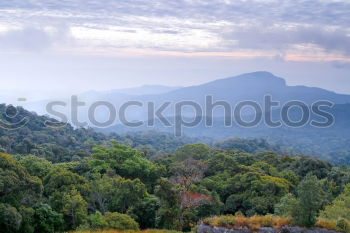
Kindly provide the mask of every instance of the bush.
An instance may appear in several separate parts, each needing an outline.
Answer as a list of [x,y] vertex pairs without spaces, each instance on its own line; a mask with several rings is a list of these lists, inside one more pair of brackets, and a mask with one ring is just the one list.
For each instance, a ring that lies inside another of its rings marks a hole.
[[254,216],[249,218],[249,221],[251,225],[260,225],[264,227],[273,227],[274,225],[273,217],[270,215],[266,215],[268,216]]
[[319,219],[318,220],[316,224],[317,227],[324,228],[332,230],[337,230],[337,227],[335,222],[333,221],[321,218]]
[[291,225],[292,221],[292,217],[275,217],[273,218],[274,222],[274,226],[277,228],[280,228],[284,226]]
[[98,211],[94,214],[89,216],[89,223],[90,227],[88,228],[96,230],[97,229],[104,229],[108,227],[107,223],[104,216],[99,212]]
[[349,233],[350,231],[350,225],[348,221],[342,218],[343,219],[339,219],[336,223],[336,226],[338,230]]
[[124,214],[117,213],[117,212],[112,213],[108,211],[104,217],[104,218],[106,222],[107,228],[111,229],[126,230],[139,230],[139,226],[137,222],[129,216]]
[[236,222],[236,221],[235,217],[231,215],[226,215],[228,216],[222,216],[222,217],[218,219],[218,226],[225,227],[233,226]]
[[170,230],[166,230],[152,229],[141,231],[130,230],[126,231],[118,230],[113,230],[110,229],[106,230],[100,230],[96,231],[86,230],[78,230],[71,233],[181,233],[183,232],[179,232]]
[[219,216],[215,217],[207,218],[203,220],[203,224],[220,227],[233,228],[246,228],[246,227],[253,230],[257,230],[261,228],[262,227],[271,227],[280,228],[283,226],[290,225],[292,221],[292,217],[276,217],[271,215],[263,216],[259,216],[245,217],[241,215],[234,216],[232,215],[229,215],[225,216]]

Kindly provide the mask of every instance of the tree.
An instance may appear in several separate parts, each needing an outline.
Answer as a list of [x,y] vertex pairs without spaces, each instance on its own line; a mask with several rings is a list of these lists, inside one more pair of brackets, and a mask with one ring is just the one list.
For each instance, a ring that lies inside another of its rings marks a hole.
[[281,199],[279,203],[275,207],[275,214],[282,216],[292,216],[294,223],[303,226],[310,227],[314,225],[320,209],[324,206],[326,199],[326,193],[323,189],[323,183],[320,179],[319,181],[316,176],[309,173],[299,184],[296,191],[297,197],[291,194],[288,194]]
[[161,206],[158,211],[157,215],[158,215],[157,227],[161,228],[177,230],[181,230],[180,219],[181,214],[180,205],[180,191],[178,187],[168,180],[164,178],[161,178],[158,183],[155,189],[155,193],[157,197],[159,197],[160,202]]
[[22,218],[22,221],[21,226],[19,230],[19,232],[34,233],[36,229],[35,230],[34,221],[34,214],[35,212],[33,208],[24,206],[21,206],[18,211],[20,214]]
[[150,195],[146,197],[138,204],[137,204],[128,210],[127,213],[129,215],[139,223],[141,228],[144,229],[152,229],[156,228],[157,213],[159,209],[161,206],[159,199],[155,196],[154,195]]
[[300,204],[294,195],[290,193],[289,193],[283,197],[278,204],[275,205],[275,214],[279,216],[284,217],[295,216],[297,213],[297,208],[299,205]]
[[20,165],[19,162],[14,159],[8,154],[0,153],[0,202],[7,203],[15,207],[19,207],[21,204],[30,205],[41,196],[43,189],[42,184],[39,178],[30,175],[23,166]]
[[188,191],[191,185],[195,183],[195,182],[199,182],[203,177],[205,172],[207,169],[207,164],[201,161],[192,159],[188,159],[179,163],[178,165],[174,166],[173,171],[174,174],[172,178],[172,181],[177,184],[181,186],[184,191]]
[[182,161],[190,159],[195,160],[204,160],[208,159],[211,155],[211,148],[208,146],[204,144],[200,143],[196,144],[189,144],[181,147],[175,152],[174,156],[176,161]]
[[238,163],[234,158],[233,156],[226,153],[218,153],[211,157],[208,161],[208,168],[206,172],[207,175],[213,175],[217,173],[224,172],[226,171],[232,175],[239,173],[241,170],[241,168]]
[[138,178],[146,184],[149,190],[151,190],[156,181],[164,172],[164,167],[155,164],[150,161],[142,156],[142,153],[135,150],[127,146],[120,144],[116,141],[112,141],[112,148],[102,147],[103,146],[94,147],[94,152],[90,161],[90,165],[93,172],[97,172],[103,174],[105,174],[108,170],[113,169],[115,173],[123,177],[127,178],[134,179]]
[[292,165],[292,170],[297,174],[303,177],[310,173],[317,176],[318,179],[326,178],[330,171],[331,171],[332,165],[329,163],[316,158],[303,156]]
[[63,218],[62,214],[60,214],[56,212],[47,204],[40,204],[34,207],[34,214],[33,218],[34,222],[34,227],[36,232],[47,233],[53,233],[58,231],[62,229],[64,224]]
[[138,178],[133,180],[120,177],[110,177],[107,175],[103,175],[95,174],[92,183],[93,189],[91,193],[92,206],[93,206],[95,210],[99,210],[104,215],[107,211],[112,212],[116,212],[125,213],[131,208],[140,204],[148,195],[146,187]]
[[97,211],[96,213],[89,216],[88,219],[89,224],[89,228],[93,230],[105,229],[107,226],[107,221],[106,223],[104,216],[100,213],[102,212]]
[[33,155],[28,155],[30,156],[20,156],[18,159],[19,163],[26,168],[30,175],[40,177],[38,178],[43,179],[50,171],[53,167],[52,163],[44,159]]
[[62,211],[64,215],[65,219],[68,224],[70,229],[74,229],[80,225],[86,222],[87,216],[87,203],[80,194],[77,190],[73,189],[71,192],[67,193],[63,196],[64,205]]
[[296,222],[301,225],[308,227],[315,225],[317,215],[323,204],[324,191],[323,191],[321,182],[314,175],[308,174],[300,183],[297,189],[298,198],[299,204],[299,211],[295,213],[294,217]]
[[345,188],[344,192],[335,199],[332,204],[325,207],[325,210],[321,211],[320,217],[328,219],[335,221],[339,219],[344,219],[350,222],[350,184],[348,184]]
[[114,187],[116,192],[109,205],[109,209],[113,211],[119,211],[122,213],[126,213],[128,209],[133,207],[133,206],[137,205],[148,195],[147,193],[146,186],[138,179],[133,180],[121,178],[118,178],[114,180]]
[[240,211],[250,216],[256,214],[263,215],[274,212],[274,205],[278,202],[280,198],[287,194],[291,186],[290,182],[283,178],[268,176],[258,172],[246,172],[248,173],[239,174],[231,178],[226,181],[226,187],[224,192],[225,208],[226,212],[233,214],[238,211]]
[[48,195],[52,194],[56,192],[68,192],[72,190],[72,189],[76,189],[82,194],[87,197],[90,190],[90,189],[88,181],[83,177],[66,169],[62,168],[57,168],[53,170],[43,179],[45,190],[45,194]]
[[0,203],[0,229],[4,231],[9,233],[11,232],[15,232],[19,230],[21,226],[22,221],[22,217],[20,213],[17,210],[17,209],[7,204]]

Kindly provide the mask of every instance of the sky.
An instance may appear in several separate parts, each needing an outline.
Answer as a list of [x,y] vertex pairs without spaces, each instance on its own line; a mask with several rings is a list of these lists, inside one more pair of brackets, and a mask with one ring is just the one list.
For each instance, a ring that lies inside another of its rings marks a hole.
[[248,72],[261,71],[269,71],[285,79],[289,85],[303,85],[320,87],[341,93],[350,93],[350,0],[150,0],[1,0],[0,5],[0,89],[3,95],[31,95],[39,98],[78,93],[90,90],[104,90],[139,86],[146,84],[157,84],[173,86],[184,86],[195,85]]

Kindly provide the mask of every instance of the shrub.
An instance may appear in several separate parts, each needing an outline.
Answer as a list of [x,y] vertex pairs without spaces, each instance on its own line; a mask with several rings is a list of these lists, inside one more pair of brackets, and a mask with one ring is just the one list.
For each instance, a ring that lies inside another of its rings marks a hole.
[[112,213],[108,211],[104,217],[105,220],[107,225],[107,228],[111,229],[126,230],[139,230],[139,226],[137,222],[129,216],[124,214],[117,213],[117,212]]
[[240,227],[249,227],[249,222],[247,218],[243,216],[237,216],[236,219],[236,224]]
[[203,220],[203,224],[220,227],[233,228],[244,228],[246,227],[253,230],[257,230],[261,228],[262,227],[273,227],[280,228],[283,226],[290,225],[292,221],[292,217],[276,217],[271,215],[263,216],[259,216],[245,217],[241,215],[235,215],[237,216],[230,215],[226,215],[228,216],[219,216],[215,217],[207,218]]
[[349,233],[350,231],[350,225],[348,221],[343,218],[339,219],[336,223],[336,226],[338,230]]
[[218,226],[225,227],[227,227],[235,225],[236,221],[235,217],[231,215],[226,215],[228,216],[223,216],[219,218],[218,219]]
[[274,221],[274,225],[276,228],[280,228],[284,226],[291,225],[292,221],[292,217],[274,217],[273,220]]
[[71,233],[182,233],[180,232],[168,230],[161,230],[155,229],[157,230],[152,229],[141,231],[129,230],[125,231],[119,230],[114,230],[108,229],[110,230],[100,230],[96,231],[86,230],[78,230]]
[[99,212],[98,211],[94,214],[89,216],[89,222],[90,228],[95,230],[98,229],[104,229],[108,227],[107,223],[104,216]]
[[320,217],[316,223],[316,226],[322,228],[324,228],[332,230],[336,230],[337,228],[336,223],[333,221],[321,218]]
[[268,216],[253,216],[249,218],[249,223],[252,225],[260,225],[264,227],[273,227],[274,225],[273,217],[270,215],[266,215]]

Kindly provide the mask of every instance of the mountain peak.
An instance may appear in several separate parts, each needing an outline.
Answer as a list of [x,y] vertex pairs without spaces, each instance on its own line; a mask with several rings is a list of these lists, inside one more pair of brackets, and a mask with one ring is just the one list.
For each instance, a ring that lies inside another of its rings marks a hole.
[[266,71],[257,71],[255,72],[246,73],[244,74],[238,76],[254,77],[276,77],[275,75],[270,72]]
[[231,77],[233,78],[248,78],[265,79],[276,79],[283,80],[285,79],[276,76],[272,73],[267,71],[255,71],[257,72],[245,73],[237,76]]
[[219,85],[225,87],[235,87],[239,88],[248,87],[246,88],[252,89],[256,87],[262,88],[269,87],[273,87],[271,86],[278,88],[285,87],[286,83],[284,79],[276,76],[273,74],[269,72],[265,71],[259,71],[255,72],[247,73],[240,75],[222,79],[216,80],[212,82],[204,84],[202,85],[205,86],[210,86],[212,85],[217,86]]

